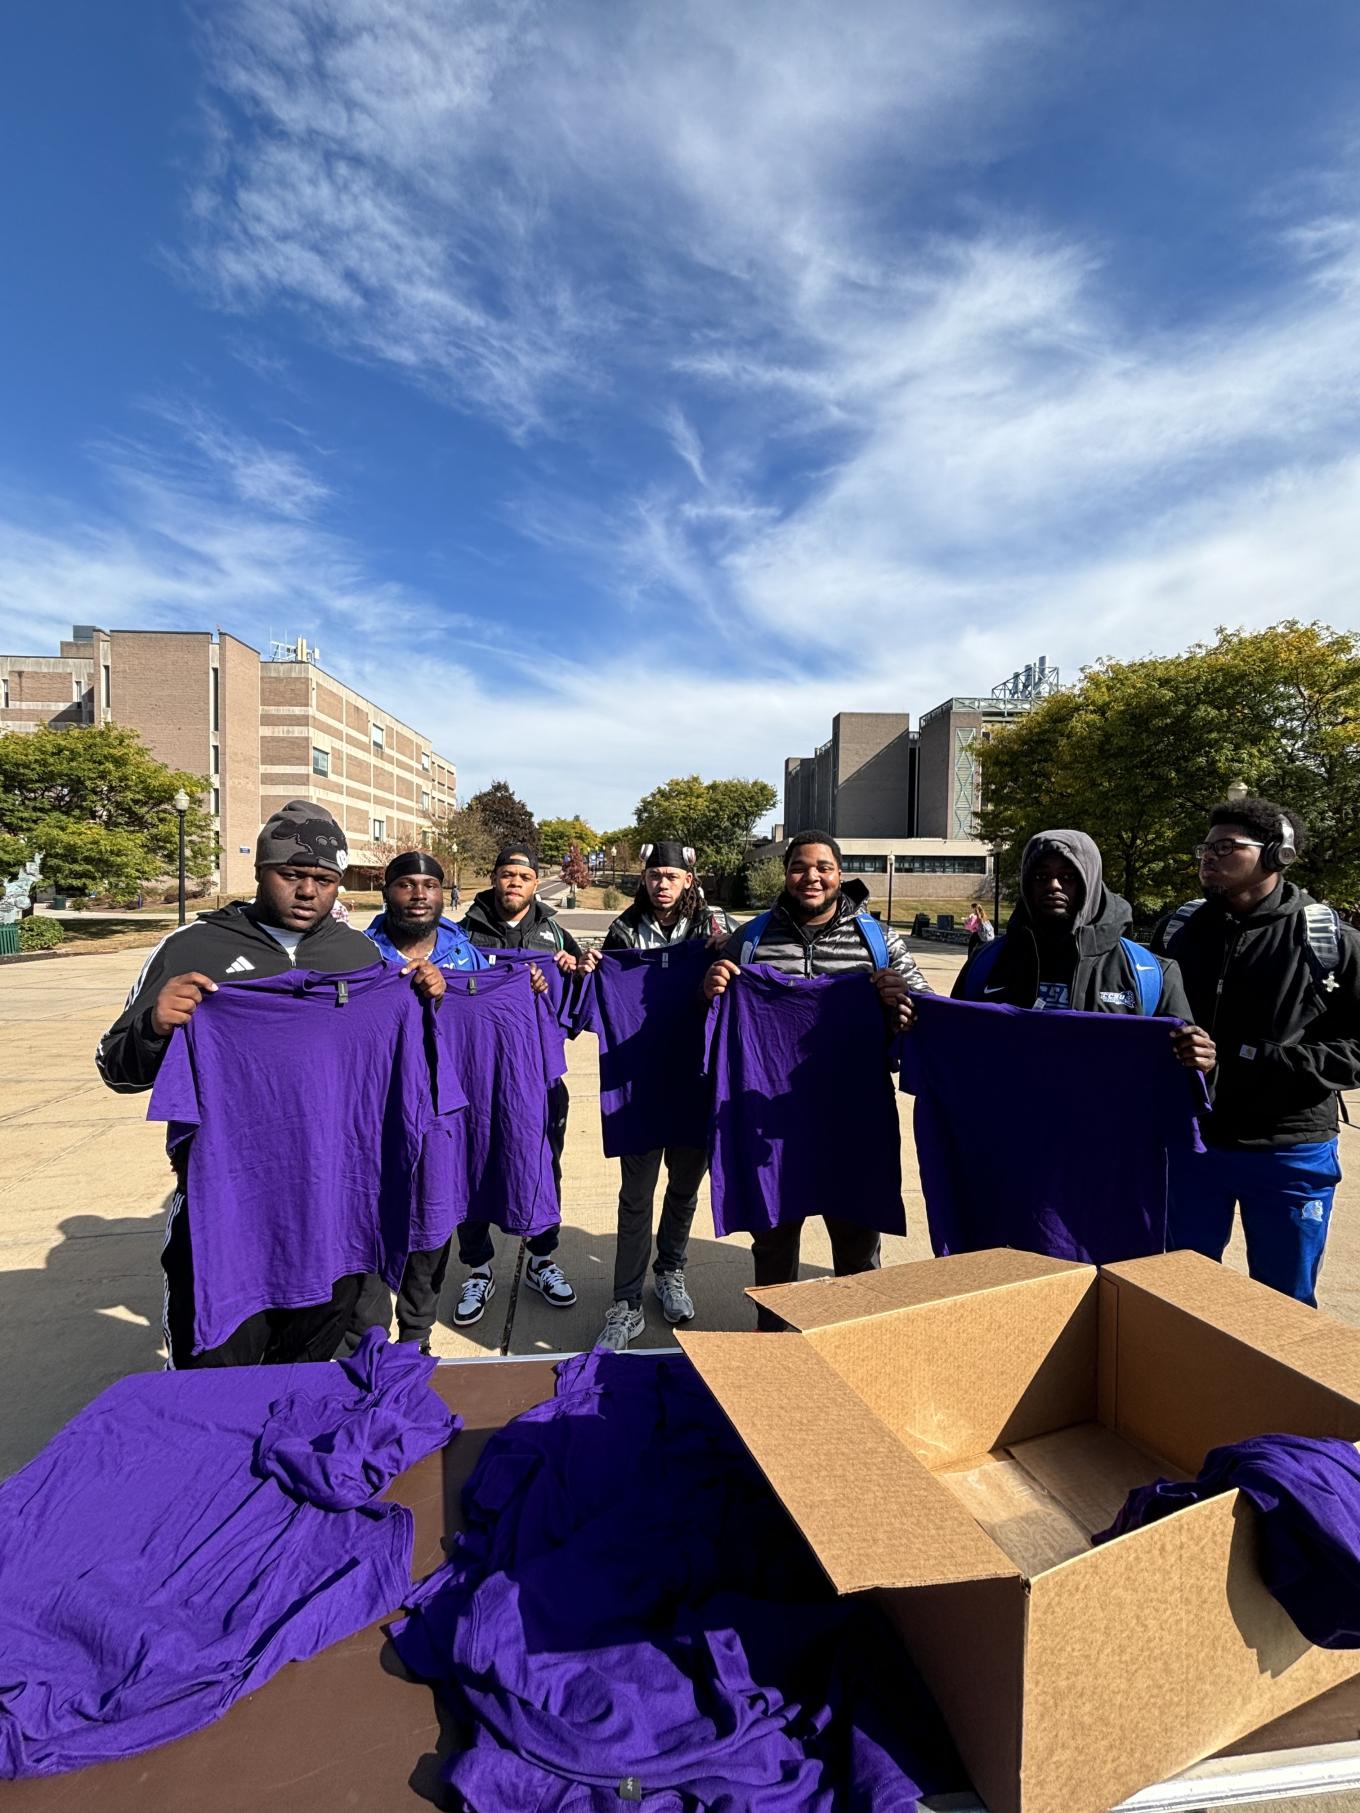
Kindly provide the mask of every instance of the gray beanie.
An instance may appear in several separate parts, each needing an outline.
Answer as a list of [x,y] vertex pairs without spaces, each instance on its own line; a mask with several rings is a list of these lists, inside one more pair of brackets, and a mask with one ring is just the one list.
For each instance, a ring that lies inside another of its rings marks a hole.
[[294,864],[328,869],[338,876],[342,876],[350,861],[344,833],[335,818],[322,807],[304,800],[293,800],[266,821],[257,838],[255,862],[257,868],[282,866]]

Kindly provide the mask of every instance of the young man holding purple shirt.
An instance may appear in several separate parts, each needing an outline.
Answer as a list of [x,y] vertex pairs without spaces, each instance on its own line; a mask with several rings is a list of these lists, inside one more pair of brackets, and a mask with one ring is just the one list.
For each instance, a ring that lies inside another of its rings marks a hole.
[[[267,820],[256,843],[256,900],[207,914],[169,935],[151,952],[118,1018],[100,1041],[95,1060],[103,1080],[116,1091],[128,1093],[151,1089],[176,1028],[186,1025],[203,999],[225,981],[283,974],[294,968],[339,975],[371,968],[377,954],[367,938],[332,918],[331,911],[348,858],[343,831],[330,813],[310,802],[295,800]],[[329,1303],[293,1309],[267,1309],[249,1317],[219,1346],[193,1354],[194,1278],[190,1239],[193,1214],[186,1195],[188,1141],[175,1150],[176,1179],[161,1262],[166,1278],[165,1335],[170,1367],[182,1368],[330,1359],[338,1346],[360,1289],[361,1275],[336,1280]],[[446,988],[441,972],[427,961],[414,959],[402,966],[419,995],[438,1001]]]

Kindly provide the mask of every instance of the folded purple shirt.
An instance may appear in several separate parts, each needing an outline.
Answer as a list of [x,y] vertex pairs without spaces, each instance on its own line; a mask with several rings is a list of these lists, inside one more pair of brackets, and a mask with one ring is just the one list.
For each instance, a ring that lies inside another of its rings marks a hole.
[[833,977],[793,978],[762,965],[747,963],[709,1007],[707,1067],[714,1088],[710,1137],[711,1195],[716,1234],[759,1231],[826,1214],[887,1233],[906,1232],[901,1190],[901,1137],[882,1006],[866,970]]
[[435,1363],[372,1332],[346,1363],[152,1373],[127,1377],[101,1394],[0,1490],[0,1778],[46,1775],[132,1755],[205,1726],[289,1661],[307,1658],[396,1609],[409,1595],[413,1523],[408,1509],[373,1499],[397,1471],[444,1444],[460,1425],[427,1384]]
[[930,1701],[878,1611],[861,1600],[835,1601],[817,1565],[715,1403],[686,1361],[595,1353],[562,1364],[556,1398],[525,1413],[492,1437],[463,1493],[466,1524],[448,1564],[415,1590],[411,1616],[392,1633],[403,1663],[438,1690],[473,1729],[470,1747],[445,1762],[445,1778],[473,1813],[532,1807],[536,1813],[607,1813],[638,1799],[657,1813],[841,1813],[909,1813],[927,1788],[960,1785],[961,1775]]
[[1092,1539],[1100,1544],[1156,1521],[1187,1505],[1238,1488],[1258,1512],[1260,1572],[1266,1585],[1307,1640],[1323,1648],[1360,1648],[1360,1452],[1344,1440],[1275,1434],[1211,1449],[1195,1481],[1161,1480],[1132,1491],[1112,1525]]

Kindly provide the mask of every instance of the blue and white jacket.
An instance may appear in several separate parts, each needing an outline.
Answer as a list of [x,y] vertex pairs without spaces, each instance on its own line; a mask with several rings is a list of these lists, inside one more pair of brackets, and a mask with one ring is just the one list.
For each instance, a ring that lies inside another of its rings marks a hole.
[[[438,967],[453,971],[472,971],[489,967],[488,961],[458,925],[441,917],[435,945],[428,959]],[[365,929],[365,934],[375,945],[385,960],[400,963],[407,961],[407,954],[399,950],[391,941],[385,931],[385,913],[380,911]]]

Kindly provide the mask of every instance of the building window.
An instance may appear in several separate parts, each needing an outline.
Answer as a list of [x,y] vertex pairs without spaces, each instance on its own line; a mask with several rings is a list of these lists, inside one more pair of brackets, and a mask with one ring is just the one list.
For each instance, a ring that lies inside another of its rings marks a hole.
[[372,821],[372,836],[374,841],[380,843],[385,840],[385,819],[376,817]]
[[2,692],[3,708],[10,708],[10,682],[8,676],[5,676],[0,684],[2,687]]
[[220,773],[220,746],[214,742],[211,749],[211,772],[215,775]]
[[428,751],[421,751],[421,766],[422,770],[428,772],[430,769],[430,756]]
[[894,866],[896,874],[922,874],[982,876],[986,874],[986,858],[981,856],[924,855],[897,855]]
[[324,749],[313,747],[312,752],[312,773],[321,776],[328,776],[330,771],[330,752]]
[[844,872],[866,874],[887,874],[887,855],[866,855],[845,853],[841,865]]
[[430,810],[431,800],[431,796],[428,790],[422,790],[421,795],[421,799],[422,809],[427,812]]
[[211,670],[211,729],[215,734],[219,729],[220,673],[218,668],[214,666]]
[[103,694],[103,706],[105,710],[111,709],[111,665],[105,662],[102,666]]
[[382,750],[385,745],[385,734],[383,725],[374,722],[371,726],[371,737],[372,745],[375,749]]
[[220,789],[214,786],[211,791],[211,811],[214,816],[220,815]]
[[73,702],[79,703],[82,697],[83,689],[79,677],[73,676],[72,680],[73,690]]

